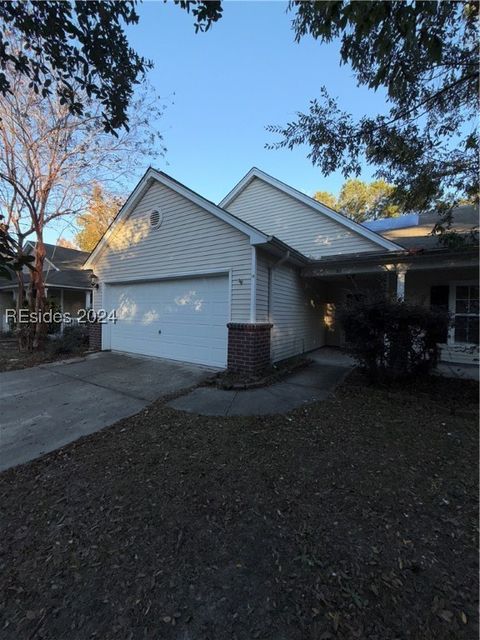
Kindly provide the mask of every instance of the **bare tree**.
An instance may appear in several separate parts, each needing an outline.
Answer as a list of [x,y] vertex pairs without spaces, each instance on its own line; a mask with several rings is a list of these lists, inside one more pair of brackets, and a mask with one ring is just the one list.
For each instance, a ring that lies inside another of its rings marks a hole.
[[[8,66],[6,70],[11,91],[5,95],[0,95],[0,207],[9,228],[13,228],[18,243],[19,253],[23,252],[24,240],[30,236],[36,241],[35,263],[31,275],[29,303],[33,312],[42,313],[45,307],[45,290],[43,272],[45,255],[44,236],[45,228],[54,221],[77,215],[83,211],[90,197],[93,183],[106,185],[110,191],[125,191],[125,179],[138,171],[138,166],[146,156],[150,160],[165,153],[161,135],[155,127],[165,107],[147,86],[132,103],[128,128],[115,135],[105,133],[102,121],[102,106],[86,95],[82,98],[88,106],[81,115],[72,113],[64,101],[55,91],[39,93],[23,74]],[[33,329],[32,348],[39,348],[47,328],[38,322]]]

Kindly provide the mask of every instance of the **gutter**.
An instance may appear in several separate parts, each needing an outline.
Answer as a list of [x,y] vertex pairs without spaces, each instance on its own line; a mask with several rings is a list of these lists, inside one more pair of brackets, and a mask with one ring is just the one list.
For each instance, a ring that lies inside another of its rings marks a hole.
[[277,262],[272,265],[271,269],[274,269],[280,266],[286,262],[290,257],[290,250],[287,250],[284,256],[277,261]]
[[351,255],[342,259],[341,257],[312,261],[302,269],[303,277],[315,277],[335,275],[347,275],[352,272],[365,273],[372,269],[384,269],[392,266],[406,264],[415,269],[475,266],[478,262],[478,251],[458,251],[454,252],[442,249],[427,251],[407,251],[365,255]]
[[257,247],[263,248],[268,251],[270,249],[272,254],[281,256],[283,258],[288,252],[288,258],[285,258],[298,266],[305,266],[311,264],[311,259],[308,258],[300,252],[294,249],[284,242],[273,236],[267,236],[265,243],[256,243]]
[[307,265],[314,268],[320,268],[341,265],[347,266],[351,264],[367,263],[388,263],[406,259],[411,260],[418,260],[422,259],[447,257],[448,258],[478,256],[478,249],[473,250],[453,251],[442,248],[427,250],[407,250],[396,252],[352,254],[342,256],[334,256],[316,260],[310,260]]

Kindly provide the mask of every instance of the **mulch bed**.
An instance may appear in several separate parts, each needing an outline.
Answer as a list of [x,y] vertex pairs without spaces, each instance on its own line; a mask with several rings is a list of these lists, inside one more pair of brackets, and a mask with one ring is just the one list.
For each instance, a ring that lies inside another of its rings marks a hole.
[[45,350],[30,352],[19,352],[16,340],[0,340],[0,372],[18,370],[27,368],[47,363],[54,362],[83,355],[82,353],[62,354],[56,354],[49,350]]
[[165,639],[319,640],[367,638],[372,640],[415,639],[419,640],[476,638],[477,550],[477,388],[473,383],[438,379],[406,389],[373,389],[356,375],[347,380],[333,399],[282,416],[251,418],[208,418],[178,413],[159,403],[129,419],[30,464],[2,473],[0,479],[3,530],[0,535],[0,633],[2,640]]
[[270,366],[257,374],[250,375],[233,373],[227,370],[221,371],[209,378],[204,382],[204,386],[214,386],[221,389],[230,390],[243,390],[264,387],[280,381],[297,371],[303,369],[312,364],[313,360],[305,357],[293,357]]

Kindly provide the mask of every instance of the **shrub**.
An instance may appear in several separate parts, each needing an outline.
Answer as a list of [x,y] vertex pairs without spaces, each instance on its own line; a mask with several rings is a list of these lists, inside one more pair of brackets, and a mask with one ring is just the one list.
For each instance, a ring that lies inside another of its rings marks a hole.
[[78,353],[87,349],[89,340],[88,327],[84,325],[65,326],[62,336],[52,339],[51,349],[54,354],[63,354]]
[[396,300],[373,298],[366,295],[357,295],[352,297],[339,312],[339,320],[345,332],[347,350],[357,361],[373,382],[403,379],[427,373],[437,364],[439,353],[438,343],[441,342],[449,323],[448,313],[440,310],[434,310],[418,305]]

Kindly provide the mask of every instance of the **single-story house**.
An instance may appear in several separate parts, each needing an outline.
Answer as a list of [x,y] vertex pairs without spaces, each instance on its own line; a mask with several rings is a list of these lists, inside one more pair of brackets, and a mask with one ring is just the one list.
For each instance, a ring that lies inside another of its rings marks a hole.
[[[79,309],[89,309],[92,302],[92,292],[91,273],[82,267],[90,253],[52,244],[45,244],[46,254],[44,265],[44,277],[47,299],[54,304],[55,310],[65,314],[69,314],[75,322]],[[10,328],[5,313],[6,309],[15,309],[18,290],[18,278],[14,275],[11,280],[4,278],[0,278],[0,331],[6,331]],[[26,255],[35,255],[35,242],[27,242],[24,249]],[[29,269],[25,266],[21,275],[27,289],[30,282]],[[60,331],[64,326],[59,326]]]
[[335,320],[335,310],[357,287],[383,288],[407,300],[448,307],[455,319],[442,350],[443,359],[464,362],[478,362],[478,251],[476,247],[456,251],[444,248],[429,233],[434,222],[417,216],[395,221],[389,229],[387,222],[361,225],[255,167],[216,205],[163,172],[149,168],[83,266],[93,271],[98,281],[92,297],[95,310],[116,311],[116,320],[92,325],[91,342],[94,347],[155,356],[250,372],[266,365],[325,345],[342,346],[345,337]]

